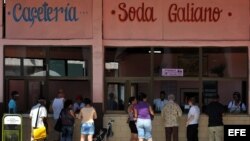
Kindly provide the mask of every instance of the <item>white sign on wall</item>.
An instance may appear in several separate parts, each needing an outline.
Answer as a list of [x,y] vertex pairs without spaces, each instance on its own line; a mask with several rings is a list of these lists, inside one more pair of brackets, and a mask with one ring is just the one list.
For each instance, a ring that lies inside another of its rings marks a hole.
[[183,76],[184,72],[184,70],[182,69],[166,68],[163,68],[162,71],[162,76]]

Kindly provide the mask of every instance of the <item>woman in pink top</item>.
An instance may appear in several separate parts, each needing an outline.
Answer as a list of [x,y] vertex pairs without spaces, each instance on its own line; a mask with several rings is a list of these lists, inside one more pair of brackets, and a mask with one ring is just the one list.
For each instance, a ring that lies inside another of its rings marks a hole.
[[85,107],[82,108],[80,112],[81,126],[81,140],[79,141],[85,141],[86,136],[87,137],[87,141],[92,141],[93,139],[94,132],[95,130],[94,123],[94,119],[98,118],[97,117],[96,111],[91,105],[91,100],[87,98],[84,99]]

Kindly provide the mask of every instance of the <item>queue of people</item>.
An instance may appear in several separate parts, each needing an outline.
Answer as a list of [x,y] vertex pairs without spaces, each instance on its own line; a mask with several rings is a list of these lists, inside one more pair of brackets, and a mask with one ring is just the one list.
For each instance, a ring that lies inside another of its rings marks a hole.
[[[131,133],[130,141],[145,141],[143,140],[151,141],[153,140],[152,133],[152,122],[155,113],[160,113],[165,129],[166,141],[178,141],[178,135],[179,119],[182,115],[183,112],[179,105],[175,101],[175,94],[168,94],[166,99],[166,95],[164,91],[160,91],[160,98],[155,99],[152,106],[147,100],[147,95],[144,93],[140,93],[138,97],[129,97],[129,105],[127,109],[128,115],[128,123]],[[51,107],[53,112],[54,124],[60,117],[62,126],[61,130],[58,135],[57,141],[72,141],[75,119],[78,118],[81,120],[80,135],[80,141],[92,141],[95,129],[94,125],[94,121],[97,117],[96,109],[92,106],[91,100],[87,98],[83,99],[81,96],[77,96],[75,102],[64,98],[65,97],[63,89],[59,89],[57,96],[52,102]],[[206,107],[204,111],[208,116],[208,129],[209,141],[223,141],[224,129],[223,118],[223,114],[228,111],[230,113],[242,113],[246,112],[246,107],[245,103],[241,101],[241,97],[239,92],[233,92],[233,100],[228,103],[227,108],[219,102],[219,95],[214,96],[211,102]],[[187,104],[188,104],[189,108],[186,121],[186,133],[187,141],[198,141],[198,130],[200,113],[201,113],[199,106],[197,105],[195,97],[189,97]],[[48,113],[45,107],[46,101],[43,97],[39,97],[36,105],[32,107],[30,114],[32,130],[38,127],[43,126],[48,127],[47,118]],[[18,95],[18,91],[13,91],[11,95],[11,99],[9,103],[9,113],[15,113],[16,110],[15,101]],[[109,104],[112,105],[116,105],[112,100],[114,101],[113,97],[111,94]],[[77,118],[76,113],[80,115]],[[30,140],[34,140],[32,136]]]
[[[51,105],[51,112],[53,112],[54,123],[55,123],[60,120],[60,130],[58,130],[57,135],[54,133],[58,138],[53,141],[72,141],[73,139],[74,127],[76,117],[77,118],[79,118],[81,122],[80,133],[80,141],[93,141],[93,136],[95,132],[94,120],[97,118],[97,114],[95,109],[92,105],[92,101],[88,98],[83,99],[79,96],[76,97],[76,101],[74,102],[71,100],[65,98],[64,90],[63,89],[59,89],[57,95],[57,96],[53,101]],[[41,127],[45,126],[48,134],[48,127],[47,118],[48,112],[46,108],[46,101],[43,97],[39,97],[35,106],[33,106],[30,112],[31,123],[32,127],[31,137],[31,141],[45,141],[46,137],[38,139],[34,139],[33,133],[35,129]],[[56,125],[52,125],[52,127],[54,126]]]
[[[179,119],[182,115],[183,112],[179,105],[175,101],[175,97],[173,94],[169,94],[165,100],[165,93],[161,90],[160,97],[153,102],[154,111],[147,101],[144,93],[139,96],[138,103],[136,97],[130,97],[129,102],[128,110],[129,121],[129,125],[131,132],[131,136],[130,141],[138,141],[147,140],[152,141],[152,119],[150,120],[150,115],[154,115],[154,112],[161,113],[161,117],[163,121],[165,127],[165,131],[166,141],[178,141],[178,135]],[[219,102],[219,95],[215,95],[210,103],[206,106],[205,113],[208,117],[208,129],[209,141],[223,141],[224,133],[223,114],[227,112],[232,113],[241,113],[246,112],[246,105],[241,101],[239,92],[233,92],[233,100],[228,103],[227,107],[228,109],[226,110],[224,105]],[[198,105],[197,105],[195,97],[189,97],[187,100],[187,104],[189,108],[187,115],[186,124],[186,133],[187,141],[198,141],[198,134],[199,120],[201,111]],[[141,96],[145,98],[144,100],[140,99]]]

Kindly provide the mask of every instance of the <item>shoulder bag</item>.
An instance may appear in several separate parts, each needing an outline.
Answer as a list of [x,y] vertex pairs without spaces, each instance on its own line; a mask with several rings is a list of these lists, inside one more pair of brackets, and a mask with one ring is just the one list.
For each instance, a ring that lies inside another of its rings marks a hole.
[[39,116],[38,118],[39,114],[39,111],[41,106],[39,106],[36,119],[35,128],[33,128],[33,131],[32,135],[33,133],[33,138],[36,139],[34,140],[43,139],[47,137],[46,128],[45,126],[37,127],[37,123]]
[[59,132],[61,132],[62,126],[62,121],[61,117],[62,109],[59,115],[59,118],[58,118],[54,127],[55,130]]

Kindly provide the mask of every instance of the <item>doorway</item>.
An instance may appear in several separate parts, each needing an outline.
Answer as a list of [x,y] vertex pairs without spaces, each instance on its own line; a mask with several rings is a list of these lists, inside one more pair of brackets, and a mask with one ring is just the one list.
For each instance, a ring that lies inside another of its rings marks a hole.
[[[129,98],[132,96],[138,98],[139,93],[144,93],[148,95],[150,90],[150,85],[148,81],[144,81],[128,80],[124,81],[120,80],[122,81],[111,82],[107,82],[106,85],[106,94],[105,98],[106,104],[105,103],[106,110],[111,111],[122,111],[126,110],[126,107],[128,107]],[[113,97],[113,102],[117,103],[117,107],[116,108],[112,108],[109,106],[111,102],[111,98]],[[114,96],[110,97],[111,93]]]

